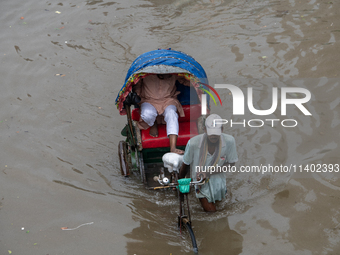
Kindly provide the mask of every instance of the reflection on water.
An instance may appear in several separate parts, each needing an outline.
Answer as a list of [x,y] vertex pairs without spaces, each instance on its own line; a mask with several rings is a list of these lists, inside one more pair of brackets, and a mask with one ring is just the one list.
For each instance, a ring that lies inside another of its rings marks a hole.
[[[339,3],[335,1],[258,0],[146,1],[96,1],[52,3],[42,3],[34,1],[3,1],[0,5],[4,15],[1,16],[2,67],[0,73],[2,78],[0,127],[3,150],[0,156],[0,220],[0,227],[9,234],[1,239],[0,253],[4,254],[16,247],[23,254],[38,254],[23,243],[38,243],[41,254],[63,253],[78,254],[81,248],[91,253],[144,254],[175,254],[190,253],[190,240],[180,235],[176,227],[177,213],[177,197],[171,192],[153,192],[146,190],[136,175],[126,178],[120,176],[117,146],[122,137],[120,132],[126,121],[126,116],[120,116],[113,102],[121,87],[130,64],[139,54],[159,48],[170,48],[183,51],[193,56],[206,70],[210,83],[229,83],[239,86],[245,94],[247,87],[253,87],[255,109],[269,109],[271,105],[271,87],[306,87],[313,96],[306,106],[313,116],[305,116],[296,107],[288,106],[287,116],[281,116],[281,106],[269,117],[277,119],[296,119],[299,124],[294,128],[265,125],[259,128],[225,126],[225,131],[235,137],[239,156],[239,166],[280,165],[339,164],[340,99],[339,82]],[[339,174],[334,172],[326,173],[306,173],[260,174],[236,173],[228,176],[228,199],[218,204],[219,211],[213,215],[204,213],[193,194],[190,201],[193,213],[193,223],[201,254],[339,254]],[[212,110],[229,120],[256,119],[264,120],[265,116],[254,116],[246,111],[245,116],[232,116],[232,96],[226,91],[219,91],[224,107],[213,106]],[[94,222],[93,226],[78,230],[72,239],[57,232],[67,219],[76,225],[86,222]],[[15,231],[30,222],[36,223],[37,231],[21,244],[15,243],[19,234]]]
[[[148,201],[134,200],[134,208],[144,208],[134,212],[135,216],[141,223],[140,227],[136,228],[126,236],[132,239],[128,244],[128,254],[137,254],[143,252],[150,254],[159,254],[160,251],[174,253],[172,254],[191,253],[192,251],[190,237],[184,232],[180,233],[177,227],[177,212],[178,208],[177,199],[171,191],[161,195],[155,195],[157,200],[167,199],[161,203],[152,202]],[[230,229],[228,222],[228,218],[217,214],[213,215],[206,221],[207,215],[201,211],[200,206],[191,202],[193,228],[199,248],[199,254],[213,254],[219,250],[225,251],[229,254],[239,254],[242,250],[242,236],[235,231]],[[195,197],[190,197],[191,201],[195,201]],[[220,204],[219,211],[223,208]],[[155,203],[159,206],[154,207]]]

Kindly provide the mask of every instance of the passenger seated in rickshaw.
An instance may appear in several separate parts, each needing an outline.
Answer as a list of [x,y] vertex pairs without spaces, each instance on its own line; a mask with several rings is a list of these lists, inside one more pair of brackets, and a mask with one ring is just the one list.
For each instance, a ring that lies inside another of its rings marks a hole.
[[149,134],[154,137],[158,137],[157,116],[163,115],[166,126],[167,135],[170,140],[170,151],[179,154],[184,154],[182,150],[176,148],[177,139],[179,130],[178,116],[177,111],[181,117],[184,117],[184,112],[180,103],[177,98],[177,96],[180,92],[176,91],[176,80],[185,85],[190,85],[190,82],[184,78],[173,74],[152,74],[145,77],[135,85],[134,90],[141,98],[140,106],[141,110],[141,118],[138,123],[139,129],[146,129],[150,128]]

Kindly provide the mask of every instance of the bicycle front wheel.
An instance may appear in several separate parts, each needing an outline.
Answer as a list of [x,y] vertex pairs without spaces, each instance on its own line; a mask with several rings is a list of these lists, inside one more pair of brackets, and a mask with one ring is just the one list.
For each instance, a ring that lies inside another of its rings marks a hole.
[[194,253],[198,253],[198,250],[196,241],[195,236],[190,223],[188,221],[186,222],[182,222],[182,223],[188,232],[190,236],[192,243]]

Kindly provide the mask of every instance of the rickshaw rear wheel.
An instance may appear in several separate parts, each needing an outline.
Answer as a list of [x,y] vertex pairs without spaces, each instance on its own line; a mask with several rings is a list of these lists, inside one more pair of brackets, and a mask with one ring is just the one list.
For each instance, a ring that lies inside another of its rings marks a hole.
[[141,179],[142,183],[147,184],[146,174],[145,172],[144,163],[143,156],[142,152],[139,152],[139,164]]
[[120,166],[121,174],[125,176],[126,177],[130,175],[130,169],[128,160],[127,145],[125,141],[120,141],[118,145],[118,155],[120,163]]

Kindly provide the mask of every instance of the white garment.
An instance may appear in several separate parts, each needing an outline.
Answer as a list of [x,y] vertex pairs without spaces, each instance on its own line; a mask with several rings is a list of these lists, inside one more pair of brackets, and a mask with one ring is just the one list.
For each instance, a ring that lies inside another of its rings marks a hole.
[[[185,151],[183,158],[183,164],[190,165],[191,171],[191,177],[194,181],[196,178],[197,170],[205,168],[203,167],[211,166],[213,157],[213,155],[210,155],[208,151],[206,159],[205,166],[200,165],[201,154],[200,156],[201,147],[203,143],[203,139],[205,138],[204,134],[201,134],[194,137],[189,140],[186,146]],[[197,198],[202,198],[206,197],[209,203],[217,201],[221,201],[225,196],[227,189],[226,184],[227,172],[226,170],[219,173],[215,173],[210,176],[208,181],[204,185],[200,186],[199,193],[195,193]],[[232,136],[222,133],[221,136],[221,147],[220,158],[218,161],[218,166],[222,167],[225,163],[229,163],[229,164],[237,162],[238,158],[235,140]]]
[[[164,116],[164,121],[165,119],[166,125],[167,135],[173,134],[178,135],[179,130],[178,117],[177,110],[176,106],[172,105],[168,105],[165,109],[162,115]],[[145,102],[141,104],[141,117],[150,127],[154,125],[155,120],[158,115],[156,108],[151,104],[146,102]]]

